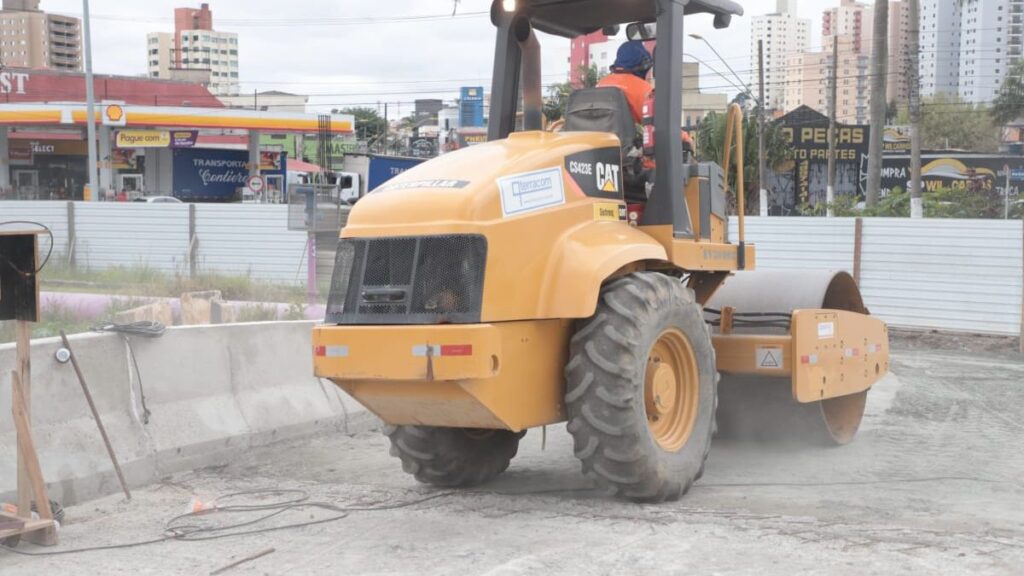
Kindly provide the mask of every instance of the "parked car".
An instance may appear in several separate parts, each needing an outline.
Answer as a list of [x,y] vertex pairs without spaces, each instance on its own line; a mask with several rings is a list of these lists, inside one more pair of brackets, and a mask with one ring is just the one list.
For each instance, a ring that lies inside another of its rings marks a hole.
[[135,202],[156,203],[164,203],[181,204],[182,201],[172,196],[149,196],[147,197],[141,197],[134,200]]

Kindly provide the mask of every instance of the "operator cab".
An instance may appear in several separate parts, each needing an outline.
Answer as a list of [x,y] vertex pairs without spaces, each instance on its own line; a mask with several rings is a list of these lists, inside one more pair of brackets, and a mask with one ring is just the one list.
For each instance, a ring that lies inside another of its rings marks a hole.
[[[682,66],[684,15],[703,13],[712,14],[716,28],[727,28],[733,15],[743,15],[743,7],[731,0],[638,0],[627,2],[620,0],[493,0],[490,17],[497,30],[488,140],[504,139],[515,129],[521,87],[523,107],[523,130],[542,130],[542,109],[540,49],[534,30],[571,39],[600,30],[617,31],[619,25],[627,24],[627,34],[631,39],[652,40],[656,34],[661,58],[655,58],[653,72],[659,82],[658,99],[654,114],[655,131],[662,134],[676,134],[682,124]],[[639,225],[644,226],[671,225],[671,235],[676,238],[699,238],[706,230],[696,232],[684,194],[688,178],[702,173],[698,167],[686,164],[680,137],[656,139],[653,158],[658,168],[653,174],[653,183],[630,181],[629,171],[625,170],[626,200],[633,202],[646,200],[647,205]],[[598,131],[616,134],[623,149],[622,158],[626,158],[636,135],[635,126],[622,92],[616,88],[597,88],[578,91],[571,95],[563,131]],[[705,214],[700,214],[694,222],[705,220]],[[718,183],[711,183],[708,188],[715,190]],[[701,210],[710,210],[711,202]]]

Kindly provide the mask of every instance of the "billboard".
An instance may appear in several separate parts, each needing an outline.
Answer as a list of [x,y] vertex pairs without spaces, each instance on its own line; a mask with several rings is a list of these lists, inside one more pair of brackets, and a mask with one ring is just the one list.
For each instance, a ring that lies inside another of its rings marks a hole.
[[248,152],[243,150],[186,149],[174,149],[172,163],[174,196],[184,200],[215,202],[229,202],[235,199],[237,189],[244,187],[249,174],[248,163]]
[[[1008,167],[1010,171],[1011,187],[1011,195],[1014,194],[1015,175],[1024,172],[1024,157],[1018,156],[976,154],[948,152],[922,154],[922,188],[925,193],[942,189],[963,189],[984,192],[1004,189]],[[881,186],[883,195],[887,194],[897,187],[903,190],[909,189],[910,173],[910,154],[888,155],[883,157]]]
[[462,87],[460,90],[460,126],[465,127],[480,127],[484,126],[484,91],[483,87]]

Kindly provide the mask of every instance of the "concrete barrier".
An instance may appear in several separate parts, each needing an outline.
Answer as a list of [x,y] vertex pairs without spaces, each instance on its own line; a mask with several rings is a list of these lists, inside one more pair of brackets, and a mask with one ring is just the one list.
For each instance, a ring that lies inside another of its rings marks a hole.
[[[160,338],[131,337],[141,376],[141,389],[123,337],[115,334],[80,334],[69,337],[130,486],[138,486],[175,472],[223,463],[249,447],[328,430],[369,428],[376,421],[362,407],[331,384],[312,377],[311,321],[172,327]],[[59,338],[44,338],[32,342],[32,430],[52,498],[68,504],[119,491],[116,477],[71,365],[57,363],[53,353],[61,347]],[[16,484],[15,432],[11,419],[10,371],[16,366],[14,344],[0,345],[0,500],[12,502]],[[142,398],[151,414],[144,414]]]

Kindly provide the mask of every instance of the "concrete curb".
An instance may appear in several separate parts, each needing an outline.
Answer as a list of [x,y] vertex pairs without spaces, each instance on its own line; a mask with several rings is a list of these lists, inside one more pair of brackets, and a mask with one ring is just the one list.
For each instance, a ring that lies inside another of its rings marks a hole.
[[[377,421],[365,409],[330,383],[313,378],[311,332],[314,321],[172,327],[161,337],[153,339],[133,336],[131,340],[142,377],[141,389],[123,337],[115,334],[80,334],[69,337],[130,486],[141,486],[174,472],[225,463],[244,450],[281,440],[339,430],[355,432],[371,429]],[[120,491],[113,470],[71,365],[58,363],[53,355],[60,346],[59,337],[32,341],[32,401],[33,433],[52,498],[69,504]],[[0,500],[11,501],[16,487],[15,431],[10,418],[0,416]],[[14,345],[0,345],[0,414],[11,414],[9,373],[15,366]],[[143,395],[150,414],[146,423],[142,402]]]

